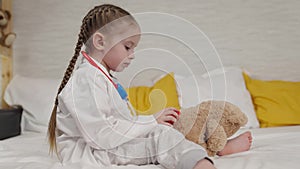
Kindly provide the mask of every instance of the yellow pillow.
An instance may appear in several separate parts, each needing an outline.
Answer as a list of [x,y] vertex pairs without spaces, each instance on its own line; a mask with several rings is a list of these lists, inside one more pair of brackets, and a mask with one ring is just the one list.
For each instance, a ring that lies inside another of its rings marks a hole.
[[258,119],[260,123],[260,127],[269,127],[278,126],[295,125],[300,124],[300,82],[276,81],[267,81],[252,79],[247,74],[243,73],[246,85],[252,97]]
[[165,76],[159,80],[151,87],[142,86],[136,87],[132,87],[126,90],[128,94],[129,98],[129,100],[137,112],[138,115],[150,115],[160,111],[165,108],[169,107],[173,107],[177,109],[181,108],[180,107],[179,104],[177,91],[176,88],[176,84],[174,78],[174,73],[170,73]]

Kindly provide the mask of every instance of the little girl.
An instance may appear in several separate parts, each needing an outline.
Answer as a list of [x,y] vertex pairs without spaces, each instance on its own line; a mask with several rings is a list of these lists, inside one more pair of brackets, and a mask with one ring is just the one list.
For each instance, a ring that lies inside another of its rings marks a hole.
[[[63,163],[72,163],[81,161],[102,167],[106,167],[112,165],[122,165],[133,164],[137,165],[154,164],[159,164],[168,169],[211,169],[215,168],[212,162],[207,156],[205,149],[198,145],[185,139],[184,136],[170,126],[169,121],[175,122],[178,117],[175,108],[167,108],[153,115],[147,116],[136,116],[134,111],[127,99],[127,94],[119,83],[110,73],[110,71],[120,72],[129,65],[134,56],[134,49],[137,45],[140,39],[140,27],[133,17],[125,10],[113,5],[105,4],[96,7],[88,12],[88,14],[84,17],[74,55],[70,62],[58,91],[48,128],[50,146],[50,150],[55,152],[60,156]],[[77,70],[73,71],[76,61],[81,52],[84,57]],[[85,51],[80,52],[83,45],[86,47]]]

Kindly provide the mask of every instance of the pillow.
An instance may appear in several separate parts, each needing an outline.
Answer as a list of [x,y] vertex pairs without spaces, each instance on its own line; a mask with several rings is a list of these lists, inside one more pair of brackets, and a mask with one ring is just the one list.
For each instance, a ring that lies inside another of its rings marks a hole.
[[203,84],[204,80],[201,76],[197,75],[198,76],[188,76],[186,77],[174,74],[176,75],[174,75],[176,83],[176,87],[178,95],[179,104],[181,108],[188,108],[194,106],[195,106],[200,103],[208,97],[206,93],[207,93],[206,90],[207,90]]
[[275,80],[273,81],[265,81],[261,80],[253,79],[244,73],[245,82],[247,87],[250,92],[255,108],[258,119],[261,127],[285,126],[288,125],[296,125],[300,124],[300,82],[292,82]]
[[165,108],[169,107],[173,107],[177,109],[180,109],[179,105],[177,92],[176,89],[176,85],[174,79],[174,73],[170,73],[165,76],[156,82],[155,83],[152,87],[142,86],[127,88],[126,90],[128,94],[129,98],[130,101],[132,105],[137,112],[138,115],[150,115],[160,111]]
[[209,72],[202,75],[198,75],[186,77],[175,76],[175,79],[178,85],[178,90],[180,103],[182,108],[186,108],[197,105],[203,101],[208,100],[224,100],[230,102],[238,107],[245,113],[248,118],[248,122],[245,127],[248,128],[259,128],[259,123],[257,119],[249,91],[247,89],[243,77],[241,68],[231,67],[226,68],[219,68]]
[[23,107],[22,122],[21,121],[22,130],[25,130],[39,132],[47,132],[48,123],[52,109],[54,105],[54,102],[57,91],[58,86],[60,82],[60,79],[51,79],[33,78],[25,77],[18,75],[14,75],[12,80],[7,87],[4,96],[4,100],[10,105],[20,105]]

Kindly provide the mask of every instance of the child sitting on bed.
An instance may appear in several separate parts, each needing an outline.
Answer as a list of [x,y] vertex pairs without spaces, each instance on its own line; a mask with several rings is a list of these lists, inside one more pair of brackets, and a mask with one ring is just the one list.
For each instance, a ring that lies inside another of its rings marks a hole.
[[[134,58],[134,50],[140,39],[141,30],[138,24],[131,14],[117,6],[106,4],[95,7],[84,17],[76,46],[74,55],[70,62],[58,91],[50,121],[48,130],[49,134],[50,150],[55,150],[61,158],[63,163],[72,163],[81,161],[101,167],[106,167],[112,165],[122,165],[133,164],[137,165],[158,164],[169,169],[187,169],[191,168],[200,169],[211,169],[215,168],[212,161],[208,157],[204,148],[196,144],[185,139],[183,135],[171,127],[167,121],[176,121],[178,117],[175,108],[167,108],[160,112],[154,115],[144,116],[136,116],[134,111],[131,105],[128,101],[126,93],[122,87],[118,82],[109,72],[114,71],[119,72],[124,70]],[[242,151],[249,149],[250,143],[250,133],[244,133],[244,134],[228,142],[228,143],[221,155]],[[73,71],[76,61],[81,52],[84,58],[75,71]],[[83,45],[86,47],[85,51],[80,52]]]

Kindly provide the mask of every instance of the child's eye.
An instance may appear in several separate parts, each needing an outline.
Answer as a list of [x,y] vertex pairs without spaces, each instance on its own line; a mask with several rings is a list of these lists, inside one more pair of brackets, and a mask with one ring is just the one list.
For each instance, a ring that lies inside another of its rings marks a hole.
[[130,47],[126,46],[125,47],[126,50],[130,50]]

